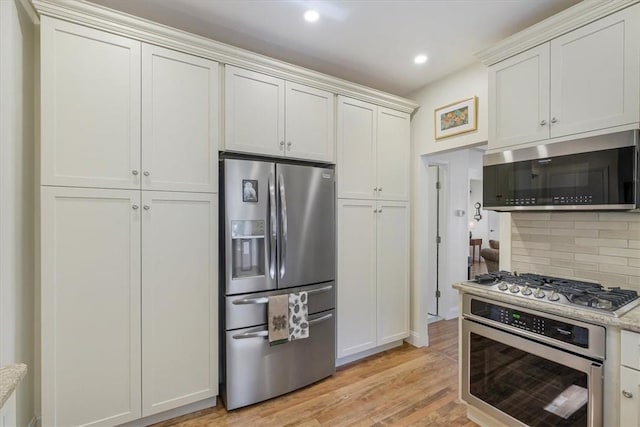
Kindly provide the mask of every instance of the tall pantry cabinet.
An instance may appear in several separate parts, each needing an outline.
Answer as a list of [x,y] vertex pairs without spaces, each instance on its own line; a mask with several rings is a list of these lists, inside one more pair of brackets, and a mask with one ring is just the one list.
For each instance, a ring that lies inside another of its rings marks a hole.
[[337,215],[338,279],[338,308],[337,356],[342,358],[409,337],[409,193],[410,118],[408,114],[350,98],[339,96],[338,101]]
[[218,395],[217,326],[217,229],[218,63],[209,60],[147,44],[132,39],[42,15],[41,26],[41,279],[42,423],[46,426],[88,425],[107,426],[123,423]]

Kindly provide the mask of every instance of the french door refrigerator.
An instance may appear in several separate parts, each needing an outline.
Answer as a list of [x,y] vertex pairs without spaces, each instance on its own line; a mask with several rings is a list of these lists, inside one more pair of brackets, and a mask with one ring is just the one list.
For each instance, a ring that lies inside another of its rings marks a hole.
[[[221,395],[228,410],[248,405],[286,393],[331,375],[335,372],[335,197],[334,171],[330,168],[252,160],[224,159],[221,163],[220,189],[222,202],[220,206],[221,258],[221,334]],[[298,292],[308,292],[309,337],[272,346],[268,342],[267,318],[268,296]]]

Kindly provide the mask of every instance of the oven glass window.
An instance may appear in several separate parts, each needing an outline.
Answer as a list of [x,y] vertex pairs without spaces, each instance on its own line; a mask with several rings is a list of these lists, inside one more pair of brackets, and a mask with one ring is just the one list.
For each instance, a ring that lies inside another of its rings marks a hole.
[[479,335],[470,333],[469,381],[470,394],[529,426],[587,426],[588,414],[588,378],[585,373],[523,351]]

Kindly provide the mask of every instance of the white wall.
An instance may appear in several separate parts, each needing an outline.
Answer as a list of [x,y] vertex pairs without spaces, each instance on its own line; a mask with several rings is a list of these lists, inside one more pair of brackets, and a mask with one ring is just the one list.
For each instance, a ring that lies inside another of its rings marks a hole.
[[[412,335],[420,336],[421,332],[426,330],[427,304],[423,299],[432,298],[431,290],[433,278],[432,264],[435,250],[426,237],[433,234],[428,228],[428,216],[434,212],[433,202],[426,197],[428,187],[427,168],[429,164],[444,164],[448,175],[446,186],[446,234],[441,251],[445,257],[441,277],[441,316],[448,318],[457,316],[457,295],[449,286],[456,281],[466,280],[466,271],[468,248],[468,216],[455,216],[455,210],[460,209],[467,211],[469,189],[470,159],[479,154],[465,149],[486,143],[488,137],[487,120],[487,103],[488,83],[487,68],[481,64],[474,64],[456,73],[452,74],[407,96],[420,104],[420,109],[413,115],[411,127],[412,148],[411,155],[412,179],[412,256],[411,293],[412,297],[411,318]],[[478,96],[478,129],[472,132],[436,141],[434,137],[434,109],[471,96]],[[478,170],[470,172],[477,178]]]
[[34,166],[34,49],[35,37],[33,25],[19,0],[1,0],[0,5],[0,321],[0,366],[10,363],[19,362],[28,364],[28,374],[19,387],[17,395],[17,422],[20,427],[28,426],[34,414],[34,377],[33,373],[34,361]]

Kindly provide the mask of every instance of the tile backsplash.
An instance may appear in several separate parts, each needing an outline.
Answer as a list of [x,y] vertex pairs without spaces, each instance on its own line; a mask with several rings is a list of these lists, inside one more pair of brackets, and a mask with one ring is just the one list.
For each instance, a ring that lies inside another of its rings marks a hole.
[[611,287],[617,286],[634,289],[640,292],[640,213],[614,212],[575,212],[529,213],[514,212],[511,216],[512,233],[511,240],[511,270],[595,281]]

